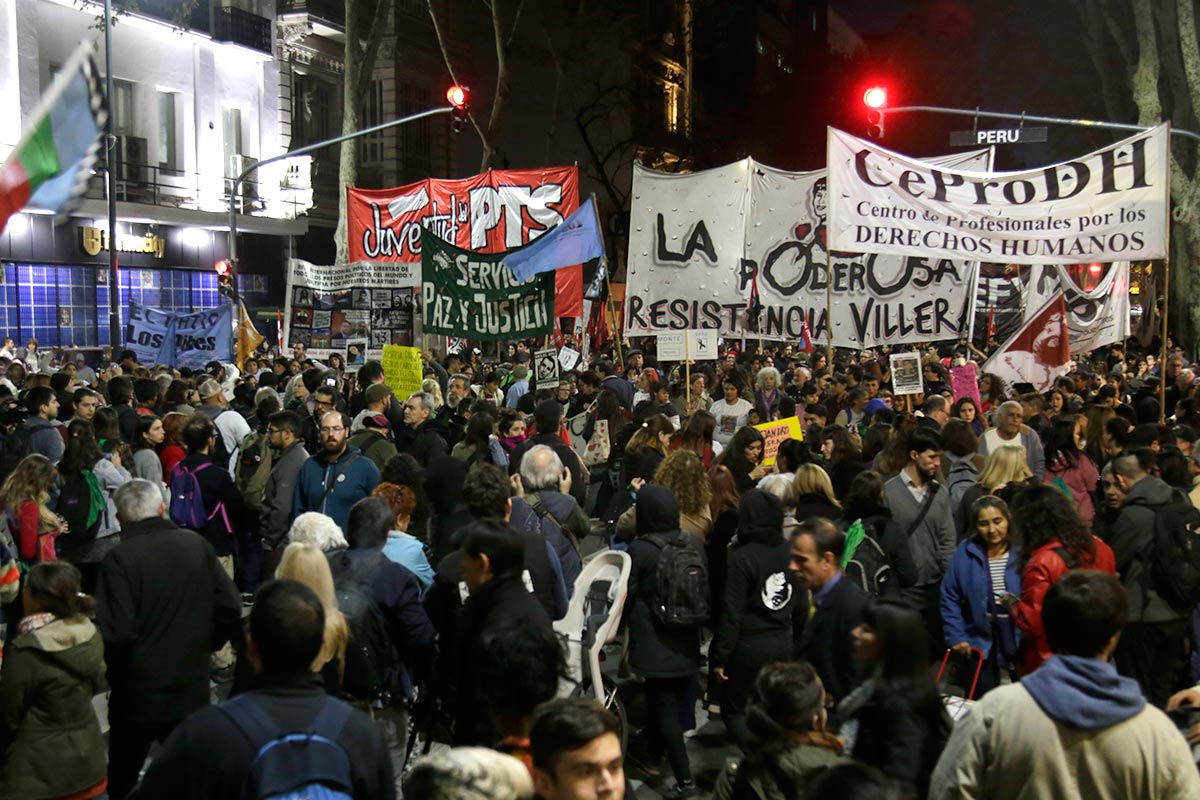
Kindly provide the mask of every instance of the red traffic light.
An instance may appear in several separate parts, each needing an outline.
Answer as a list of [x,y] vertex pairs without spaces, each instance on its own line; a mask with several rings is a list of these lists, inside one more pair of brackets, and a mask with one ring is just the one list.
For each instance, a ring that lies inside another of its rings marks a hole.
[[232,267],[230,261],[226,260],[220,260],[215,263],[214,268],[218,276],[224,278],[230,276]]
[[863,99],[864,104],[869,108],[874,109],[881,109],[887,106],[887,89],[881,86],[874,86],[869,88],[864,92]]
[[456,85],[452,85],[446,92],[447,101],[453,106],[457,108],[462,108],[466,106],[469,96],[469,91],[467,87]]

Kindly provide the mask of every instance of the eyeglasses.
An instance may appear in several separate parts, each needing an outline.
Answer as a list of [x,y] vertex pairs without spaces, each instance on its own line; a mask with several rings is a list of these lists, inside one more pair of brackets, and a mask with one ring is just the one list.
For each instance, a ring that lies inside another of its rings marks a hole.
[[345,426],[338,426],[334,427],[322,427],[319,429],[321,434],[336,433],[341,432],[345,430]]

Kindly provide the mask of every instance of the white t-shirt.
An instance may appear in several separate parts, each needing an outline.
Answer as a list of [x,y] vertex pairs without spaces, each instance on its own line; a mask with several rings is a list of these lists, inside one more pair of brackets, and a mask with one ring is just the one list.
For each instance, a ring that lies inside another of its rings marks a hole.
[[736,403],[730,405],[723,398],[713,403],[709,410],[716,419],[716,428],[714,434],[714,440],[722,445],[727,445],[737,430],[747,424],[749,412],[753,409],[753,405],[746,399],[739,397]]

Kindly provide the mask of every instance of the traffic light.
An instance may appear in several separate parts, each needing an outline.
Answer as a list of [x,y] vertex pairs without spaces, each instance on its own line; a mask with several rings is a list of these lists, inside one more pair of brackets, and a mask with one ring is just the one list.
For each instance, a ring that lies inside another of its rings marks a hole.
[[219,260],[214,266],[218,279],[218,291],[220,295],[231,298],[235,298],[235,293],[233,281],[234,277],[233,263],[228,260]]
[[867,135],[871,138],[882,139],[885,134],[885,116],[887,104],[887,88],[880,86],[874,86],[869,88],[864,92],[863,99],[864,104],[867,108]]
[[462,130],[468,120],[470,91],[468,87],[460,85],[452,85],[446,92],[447,101],[453,107],[452,116],[452,130],[457,133]]

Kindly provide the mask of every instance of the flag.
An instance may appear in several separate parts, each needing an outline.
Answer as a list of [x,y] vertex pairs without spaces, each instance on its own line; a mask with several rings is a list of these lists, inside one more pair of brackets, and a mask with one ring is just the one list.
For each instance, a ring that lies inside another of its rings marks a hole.
[[509,252],[502,261],[519,281],[527,281],[534,275],[582,263],[605,255],[604,243],[599,227],[593,199],[589,198],[562,222],[541,235],[528,245]]
[[601,259],[597,268],[595,275],[585,290],[583,296],[587,300],[598,300],[604,297],[607,273],[607,259]]
[[600,350],[606,345],[610,337],[607,315],[608,307],[607,301],[590,301],[590,314],[586,330],[591,347]]
[[808,322],[806,318],[803,323],[800,338],[800,345],[799,350],[802,352],[809,353],[813,352],[813,347]]
[[1066,306],[1063,294],[1059,291],[1010,337],[983,365],[982,372],[996,375],[1009,385],[1029,383],[1039,392],[1045,392],[1052,388],[1055,379],[1070,372],[1072,368],[1068,335]]
[[61,70],[35,110],[17,145],[0,168],[0,232],[12,215],[28,205],[64,213],[82,196],[100,145],[100,135],[107,119],[107,109],[95,67],[88,55],[89,44],[83,42]]
[[251,357],[252,353],[266,340],[256,329],[243,303],[239,303],[239,319],[237,333],[236,356],[236,365],[239,371],[243,370],[245,360]]
[[277,343],[278,351],[281,355],[284,348],[283,317],[281,310],[277,312]]
[[987,325],[987,339],[990,341],[996,336],[997,330],[995,322],[995,308],[993,304],[989,309]]
[[757,283],[757,271],[751,276],[750,294],[746,308],[748,327],[752,332],[757,332],[759,325],[759,319],[763,306],[761,301]]

